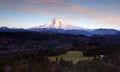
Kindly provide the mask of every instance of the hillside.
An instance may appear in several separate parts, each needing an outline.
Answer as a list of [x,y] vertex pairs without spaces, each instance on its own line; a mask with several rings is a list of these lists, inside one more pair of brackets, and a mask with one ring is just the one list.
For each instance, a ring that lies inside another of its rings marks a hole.
[[[68,50],[82,50],[87,49],[86,46],[87,45],[91,44],[99,46],[100,45],[101,47],[107,45],[117,45],[115,44],[119,45],[120,41],[120,40],[119,36],[108,35],[104,36],[96,35],[89,37],[81,35],[77,35],[65,34],[49,33],[51,34],[45,33],[29,32],[1,32],[0,35],[0,53],[6,52],[5,53],[9,52],[26,51],[34,51],[42,49],[43,49],[47,50],[46,49],[55,51],[58,50],[62,50],[60,51],[65,50],[65,51]],[[91,46],[90,49],[92,48]]]

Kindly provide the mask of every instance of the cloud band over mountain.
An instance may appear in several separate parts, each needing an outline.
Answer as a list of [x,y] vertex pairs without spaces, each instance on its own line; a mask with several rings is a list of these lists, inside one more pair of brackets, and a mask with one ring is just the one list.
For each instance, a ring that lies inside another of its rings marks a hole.
[[112,26],[116,25],[117,28],[120,29],[120,14],[119,16],[120,10],[120,1],[118,0],[101,0],[101,2],[98,1],[100,0],[78,0],[80,1],[76,0],[65,0],[67,1],[61,0],[0,0],[0,8],[11,9],[23,12],[26,12],[36,14],[54,15],[60,16],[65,18],[74,19],[88,18],[91,19],[92,22],[97,24],[99,22],[102,24],[106,23]]

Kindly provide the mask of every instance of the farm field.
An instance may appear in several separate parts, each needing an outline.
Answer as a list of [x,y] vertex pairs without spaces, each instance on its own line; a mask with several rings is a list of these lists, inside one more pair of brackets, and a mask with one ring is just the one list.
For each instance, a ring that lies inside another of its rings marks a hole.
[[72,61],[74,63],[76,63],[80,61],[92,60],[93,57],[84,57],[81,51],[69,51],[65,54],[63,54],[56,56],[51,56],[48,58],[52,61],[55,61],[57,57],[59,61],[60,59],[61,58],[65,59],[63,60]]

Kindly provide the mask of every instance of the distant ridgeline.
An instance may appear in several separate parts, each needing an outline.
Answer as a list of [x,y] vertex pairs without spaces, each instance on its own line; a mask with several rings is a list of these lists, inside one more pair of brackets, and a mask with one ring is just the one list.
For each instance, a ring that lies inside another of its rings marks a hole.
[[98,29],[90,29],[81,27],[75,26],[66,22],[65,22],[62,20],[58,18],[55,18],[53,19],[47,23],[43,25],[35,26],[27,29],[19,28],[12,28],[4,27],[0,27],[0,32],[22,32],[20,31],[25,32],[36,32],[49,33],[53,33],[66,34],[81,35],[89,36],[96,35],[120,35],[120,31],[119,30],[111,29],[106,29],[102,28]]

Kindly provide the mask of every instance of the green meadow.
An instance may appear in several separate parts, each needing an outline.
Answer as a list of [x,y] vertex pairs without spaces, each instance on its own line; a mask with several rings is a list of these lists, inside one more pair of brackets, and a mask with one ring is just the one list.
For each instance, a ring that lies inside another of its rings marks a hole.
[[57,57],[59,61],[61,57],[62,58],[65,60],[70,61],[72,61],[74,63],[76,63],[80,61],[92,60],[93,57],[84,57],[82,52],[80,51],[69,51],[65,54],[63,54],[56,56],[51,56],[48,58],[52,61],[55,61]]

